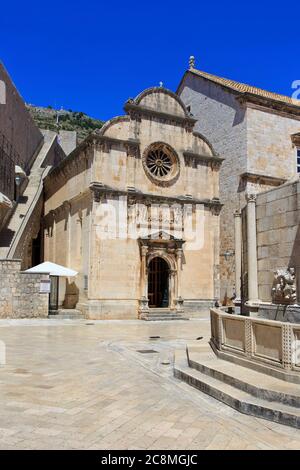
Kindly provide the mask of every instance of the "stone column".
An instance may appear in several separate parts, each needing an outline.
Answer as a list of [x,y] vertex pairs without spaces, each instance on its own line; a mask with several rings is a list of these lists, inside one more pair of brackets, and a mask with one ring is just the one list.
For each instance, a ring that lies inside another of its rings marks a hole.
[[176,292],[177,288],[176,283],[176,277],[177,271],[175,270],[170,270],[169,275],[169,307],[172,308],[177,305],[177,301]]
[[235,241],[235,288],[236,296],[235,303],[240,303],[241,299],[241,273],[242,251],[242,246],[241,223],[241,212],[237,210],[234,214],[234,219]]
[[148,246],[142,246],[141,249],[141,258],[142,256],[141,263],[141,291],[142,295],[140,303],[141,310],[147,310],[148,308],[148,292],[147,271],[147,262],[146,258],[148,250]]
[[256,229],[256,194],[247,194],[246,198],[247,200],[247,232],[248,272],[248,299],[247,304],[250,306],[255,306],[259,303],[258,296],[258,289],[257,266],[257,252]]
[[183,252],[182,248],[177,248],[176,252],[177,270],[177,299],[176,306],[177,304],[177,309],[180,310],[183,308],[183,300],[181,296],[181,278],[182,258]]
[[179,248],[176,250],[177,266],[177,297],[180,298],[181,296],[181,274],[182,258],[183,250]]

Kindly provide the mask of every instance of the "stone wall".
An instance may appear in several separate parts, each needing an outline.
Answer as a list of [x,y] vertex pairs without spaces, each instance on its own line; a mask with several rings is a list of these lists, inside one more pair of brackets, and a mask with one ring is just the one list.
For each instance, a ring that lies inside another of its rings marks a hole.
[[220,222],[220,232],[221,236],[220,243],[220,267],[221,299],[226,294],[231,297],[234,286],[234,266],[233,257],[226,259],[222,254],[227,251],[234,250],[234,223],[233,214],[236,209],[240,209],[245,205],[244,188],[240,189],[240,174],[247,171],[247,120],[246,111],[231,93],[208,81],[188,73],[183,87],[179,92],[181,98],[190,109],[193,116],[198,119],[194,128],[206,137],[220,156],[225,159],[220,169],[220,199],[224,206],[221,211]]
[[[29,170],[36,152],[42,144],[43,140],[43,136],[31,117],[22,98],[19,94],[3,65],[0,62],[0,78],[1,82],[5,83],[5,104],[0,104],[0,142],[1,160],[6,159],[5,165],[0,173],[0,192],[2,192],[11,199],[13,199],[14,183],[14,165],[20,165],[25,171]],[[8,179],[10,184],[7,184]]]
[[21,272],[21,260],[0,260],[0,318],[19,318],[44,317],[48,317],[48,294],[40,293],[40,283],[42,279],[49,279],[48,274],[37,274]]
[[[224,206],[221,212],[220,221],[220,266],[221,300],[226,293],[230,296],[234,287],[234,266],[233,257],[223,257],[224,252],[234,250],[234,230],[233,215],[235,210],[241,210],[245,205],[245,193],[259,193],[273,188],[282,183],[278,178],[288,180],[296,176],[296,147],[292,142],[291,135],[300,131],[300,122],[299,117],[269,108],[246,103],[242,104],[237,99],[238,95],[231,91],[202,77],[187,73],[179,88],[178,93],[197,121],[195,128],[209,140],[217,153],[225,159],[220,170],[220,199]],[[271,177],[271,179],[254,177],[256,174]]]
[[300,232],[299,228],[300,216],[300,183],[298,178],[297,181],[291,182],[258,195],[256,203],[257,237],[258,275],[259,299],[262,301],[271,301],[271,290],[273,282],[274,271],[279,268],[283,268],[292,267],[296,268],[296,273],[298,296],[299,303],[300,285]]
[[258,173],[270,176],[290,179],[297,175],[296,158],[296,148],[291,139],[291,135],[300,131],[300,122],[297,116],[281,114],[273,110],[271,112],[267,110],[256,109],[249,107],[247,109],[247,149],[248,157],[247,170],[250,172]]

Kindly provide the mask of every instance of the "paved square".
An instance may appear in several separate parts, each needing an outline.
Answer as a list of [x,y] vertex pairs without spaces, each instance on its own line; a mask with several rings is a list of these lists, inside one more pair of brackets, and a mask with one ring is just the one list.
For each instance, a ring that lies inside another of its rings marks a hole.
[[[163,322],[124,321],[18,320],[0,320],[0,339],[6,343],[7,353],[7,365],[0,368],[0,449],[281,449],[296,449],[300,447],[300,431],[260,419],[241,414],[173,378],[172,373],[173,350],[183,346],[188,341],[204,335],[203,342],[209,338],[209,320]],[[140,350],[153,350],[159,352],[142,354]],[[150,339],[150,335],[161,338]]]

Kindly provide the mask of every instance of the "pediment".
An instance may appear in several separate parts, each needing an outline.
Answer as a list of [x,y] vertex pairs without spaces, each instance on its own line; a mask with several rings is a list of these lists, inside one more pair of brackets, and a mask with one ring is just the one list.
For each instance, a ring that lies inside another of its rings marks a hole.
[[157,231],[159,232],[155,232],[148,235],[147,239],[166,240],[173,240],[176,238],[167,232],[165,231]]
[[153,243],[155,244],[158,243],[168,244],[169,243],[182,246],[184,242],[184,240],[176,238],[172,235],[169,233],[165,231],[157,231],[159,232],[154,232],[149,234],[147,237],[139,238],[139,243],[143,245],[149,245]]

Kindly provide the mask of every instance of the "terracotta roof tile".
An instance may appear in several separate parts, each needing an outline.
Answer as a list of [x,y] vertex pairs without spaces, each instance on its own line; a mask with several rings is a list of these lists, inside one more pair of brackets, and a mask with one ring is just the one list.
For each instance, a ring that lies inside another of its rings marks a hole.
[[213,82],[224,86],[241,93],[249,93],[260,97],[278,101],[286,104],[300,107],[300,100],[295,99],[290,97],[265,90],[232,80],[221,77],[216,76],[212,74],[192,68],[188,70],[197,75],[207,79]]

